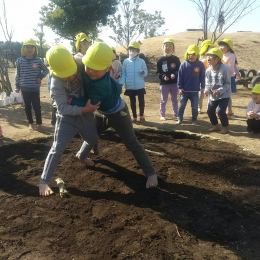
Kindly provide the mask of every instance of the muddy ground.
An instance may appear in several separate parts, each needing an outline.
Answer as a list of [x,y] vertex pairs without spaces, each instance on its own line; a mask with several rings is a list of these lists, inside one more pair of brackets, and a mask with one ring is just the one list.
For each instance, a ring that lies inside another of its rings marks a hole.
[[[44,161],[52,143],[52,138],[35,139],[27,142],[0,147],[0,170],[1,174],[0,191],[0,259],[12,260],[16,259],[27,260],[73,259],[78,260],[99,259],[193,259],[198,260],[259,259],[260,251],[260,200],[259,157],[243,150],[236,145],[203,138],[187,139],[187,134],[146,132],[137,132],[138,138],[145,148],[165,154],[165,156],[149,155],[159,176],[159,187],[147,190],[145,186],[146,179],[133,157],[113,132],[108,132],[102,136],[100,143],[101,154],[92,158],[96,163],[95,167],[87,168],[75,160],[74,156],[83,141],[73,138],[63,156],[51,184],[55,192],[53,196],[42,198],[38,196],[38,184]],[[71,194],[71,198],[60,198],[55,180],[56,176],[62,178],[66,183]]]

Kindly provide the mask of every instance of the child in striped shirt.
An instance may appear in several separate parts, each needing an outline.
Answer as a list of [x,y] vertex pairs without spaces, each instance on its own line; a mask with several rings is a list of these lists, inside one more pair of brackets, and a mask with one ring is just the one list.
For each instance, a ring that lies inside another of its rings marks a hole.
[[29,124],[29,130],[34,130],[33,121],[31,110],[31,106],[34,109],[36,118],[37,130],[41,130],[42,120],[41,116],[40,95],[40,91],[41,81],[49,72],[48,68],[46,67],[41,59],[36,57],[38,53],[38,50],[36,46],[36,41],[29,39],[23,42],[23,46],[21,50],[21,57],[17,59],[16,64],[15,86],[15,90],[18,94],[21,89],[25,105],[25,111]]

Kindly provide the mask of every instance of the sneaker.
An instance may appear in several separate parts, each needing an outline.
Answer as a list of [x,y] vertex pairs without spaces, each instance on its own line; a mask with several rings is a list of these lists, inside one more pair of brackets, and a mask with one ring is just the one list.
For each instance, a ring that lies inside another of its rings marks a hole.
[[137,122],[137,118],[132,118],[132,122]]

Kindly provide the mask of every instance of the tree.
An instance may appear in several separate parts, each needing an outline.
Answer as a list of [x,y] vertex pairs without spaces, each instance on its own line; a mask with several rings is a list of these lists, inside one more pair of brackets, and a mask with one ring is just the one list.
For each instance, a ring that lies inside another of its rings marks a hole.
[[2,1],[2,5],[1,7],[3,15],[2,16],[4,21],[1,20],[1,15],[0,18],[0,25],[1,27],[5,38],[8,43],[11,52],[12,58],[12,62],[14,66],[15,64],[15,57],[12,46],[12,38],[14,33],[14,29],[12,26],[9,31],[8,25],[8,21],[6,11],[5,5],[5,1],[3,0]]
[[44,22],[46,18],[45,13],[42,9],[39,13],[41,14],[40,21],[41,22],[36,25],[40,28],[40,30],[36,29],[33,29],[35,33],[35,35],[38,39],[37,41],[36,39],[36,44],[39,45],[39,58],[40,56],[43,61],[44,56],[45,58],[46,50],[47,50],[51,47],[46,44],[46,40],[44,38],[45,35],[43,31],[44,23]]
[[108,16],[113,14],[116,12],[117,0],[108,0],[104,1],[96,0],[50,0],[50,5],[41,7],[41,12],[44,13],[45,19],[43,24],[49,27],[57,34],[61,37],[71,40],[75,39],[75,35],[81,32],[85,33],[91,37],[97,37],[98,27],[106,25]]
[[[214,42],[229,28],[251,12],[260,6],[256,4],[258,0],[189,0],[196,5],[199,14],[202,19],[203,23],[203,36],[202,41],[208,39],[208,32],[213,29],[211,37],[211,40]],[[216,34],[218,28],[220,12],[224,12],[225,22],[224,30],[218,35]]]
[[119,0],[120,14],[116,15],[112,15],[109,21],[109,27],[112,29],[115,36],[110,36],[110,38],[114,40],[117,44],[124,45],[128,46],[131,41],[137,39],[143,33],[145,38],[151,37],[159,35],[158,29],[165,24],[164,18],[161,16],[161,12],[155,12],[155,14],[150,14],[145,12],[144,10],[140,9],[140,5],[145,1],[143,0]]

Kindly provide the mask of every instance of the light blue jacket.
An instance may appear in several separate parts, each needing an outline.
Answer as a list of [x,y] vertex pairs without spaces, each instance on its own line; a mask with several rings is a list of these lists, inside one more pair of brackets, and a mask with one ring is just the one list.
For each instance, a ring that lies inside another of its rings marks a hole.
[[[122,75],[121,79],[119,83],[123,85],[124,83],[125,85],[125,89],[131,89],[136,90],[141,89],[145,87],[144,76],[145,78],[148,74],[147,67],[145,61],[138,56],[138,57],[134,59],[130,58],[124,60],[122,71]],[[140,70],[144,70],[144,74],[142,75]]]

